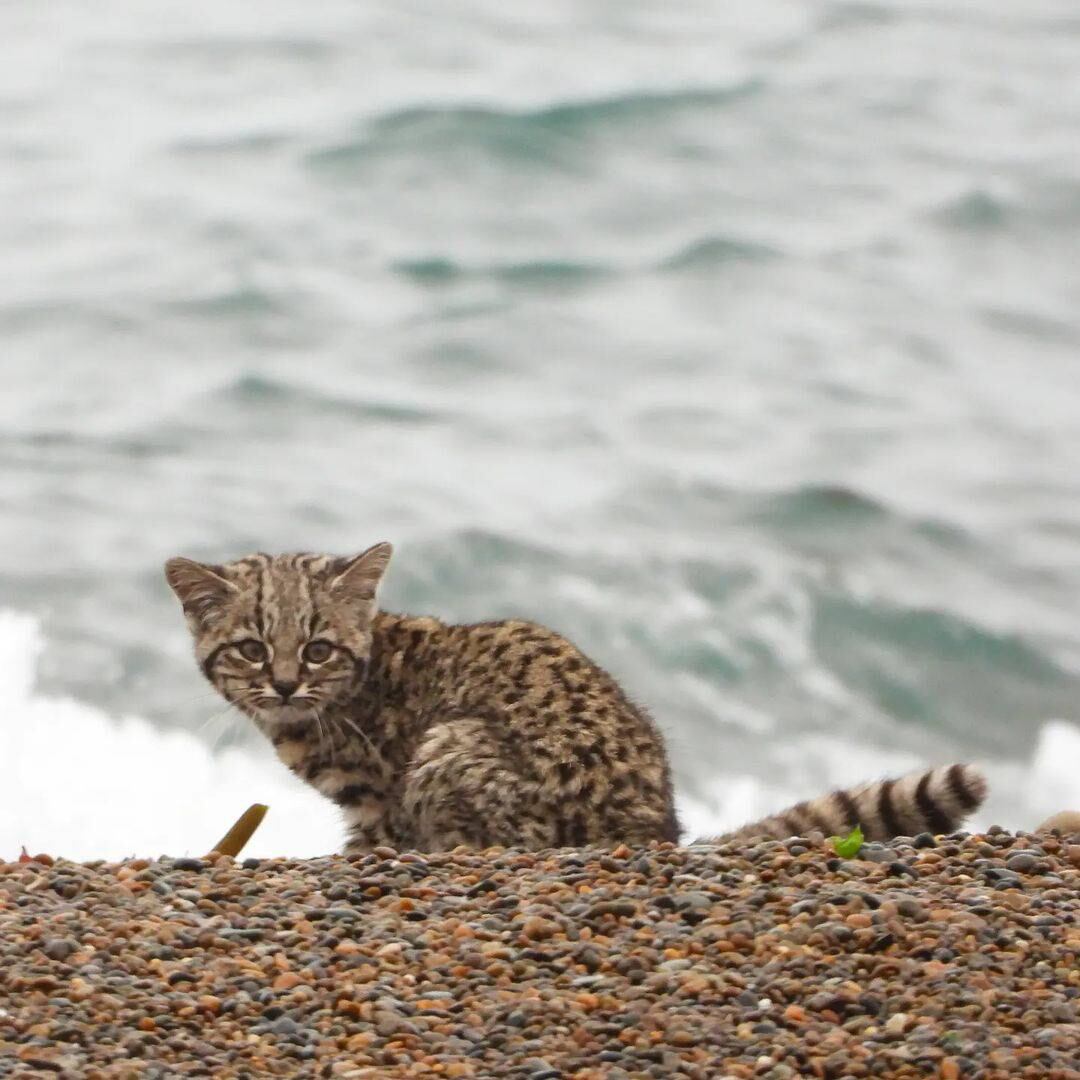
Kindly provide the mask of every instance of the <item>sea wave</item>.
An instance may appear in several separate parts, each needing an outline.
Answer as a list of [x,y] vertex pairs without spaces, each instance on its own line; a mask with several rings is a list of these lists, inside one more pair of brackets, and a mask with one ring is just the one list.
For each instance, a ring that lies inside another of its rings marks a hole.
[[[0,858],[13,858],[21,847],[77,859],[205,853],[248,804],[263,801],[271,811],[244,854],[259,856],[316,856],[340,848],[342,831],[336,807],[292,777],[265,749],[248,746],[215,752],[192,732],[162,730],[139,716],[116,717],[79,700],[42,694],[35,689],[36,670],[45,642],[38,621],[24,613],[0,610],[0,670],[5,671],[7,709],[0,730],[0,761],[7,763],[4,816],[0,817]],[[801,780],[785,788],[761,776],[724,771],[694,795],[680,794],[679,802],[686,838],[718,833],[827,788],[921,765],[910,755],[818,735],[792,741],[786,757],[800,764]],[[1080,806],[1080,783],[1072,765],[1080,754],[1080,728],[1062,720],[1043,724],[1032,759],[1027,763],[985,762],[994,792],[989,811],[976,821],[1032,828],[1040,818],[1065,807]]]
[[308,381],[293,380],[250,372],[245,372],[207,394],[209,403],[233,410],[250,410],[264,416],[277,409],[297,416],[309,411],[314,417],[339,416],[358,421],[375,421],[393,424],[425,424],[454,418],[444,412],[410,403],[365,398],[347,393],[340,387],[333,392],[323,392]]
[[646,91],[555,103],[536,108],[517,110],[472,104],[414,106],[389,112],[362,123],[354,135],[309,151],[304,161],[315,170],[348,171],[381,154],[406,150],[410,153],[437,155],[448,148],[464,146],[503,160],[558,163],[578,169],[579,139],[600,134],[614,127],[632,129],[638,135],[643,125],[667,125],[683,114],[705,115],[756,94],[764,88],[763,80],[754,76],[727,86],[652,92]]
[[571,260],[541,259],[502,264],[470,266],[444,257],[399,260],[393,266],[397,272],[417,284],[432,286],[475,280],[488,281],[503,285],[577,288],[608,278],[615,271],[614,267]]
[[766,262],[780,257],[781,252],[773,246],[731,236],[711,235],[692,241],[665,259],[660,265],[661,270],[678,271],[712,269],[722,265]]

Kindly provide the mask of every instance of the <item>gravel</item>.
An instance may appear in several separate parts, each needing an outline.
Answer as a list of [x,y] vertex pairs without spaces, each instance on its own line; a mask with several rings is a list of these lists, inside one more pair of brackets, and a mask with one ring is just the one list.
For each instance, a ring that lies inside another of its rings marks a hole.
[[842,859],[811,841],[597,851],[398,853],[385,848],[364,857],[235,862],[227,857],[79,864],[39,856],[32,862],[0,863],[0,1076],[133,1077],[215,1076],[613,1078],[978,1077],[1080,1080],[1080,838],[994,832],[985,835],[925,836],[873,847],[874,860]]

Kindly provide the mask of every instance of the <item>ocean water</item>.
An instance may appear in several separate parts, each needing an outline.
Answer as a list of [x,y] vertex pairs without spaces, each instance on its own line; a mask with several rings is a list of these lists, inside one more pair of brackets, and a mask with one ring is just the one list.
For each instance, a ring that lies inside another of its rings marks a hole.
[[356,550],[384,538],[398,546],[382,598],[387,607],[465,620],[517,615],[553,624],[622,679],[667,732],[689,830],[721,828],[835,784],[957,758],[983,764],[994,787],[983,821],[1027,828],[1080,794],[1080,263],[1080,17],[1068,2],[869,2],[506,4],[162,3],[104,0],[0,8],[7,58],[0,80],[0,661],[9,686],[0,713],[0,857],[20,845],[81,857],[203,849],[253,800],[272,804],[258,849],[311,855],[337,846],[334,811],[294,783],[202,682],[160,564],[173,553],[219,559],[258,549]]

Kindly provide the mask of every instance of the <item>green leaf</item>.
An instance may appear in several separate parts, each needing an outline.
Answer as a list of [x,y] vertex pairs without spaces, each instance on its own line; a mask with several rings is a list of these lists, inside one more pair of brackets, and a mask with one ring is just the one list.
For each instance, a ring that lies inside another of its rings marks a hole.
[[829,838],[837,855],[843,858],[854,858],[862,847],[864,837],[860,827],[857,825],[846,837],[833,836]]

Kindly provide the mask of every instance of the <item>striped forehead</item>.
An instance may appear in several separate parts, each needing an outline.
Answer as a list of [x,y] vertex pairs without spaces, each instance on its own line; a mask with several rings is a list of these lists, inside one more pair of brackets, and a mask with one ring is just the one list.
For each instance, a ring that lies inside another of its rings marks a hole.
[[284,635],[304,637],[310,633],[315,613],[315,605],[312,593],[313,574],[325,568],[328,561],[325,557],[309,555],[286,555],[273,557],[260,554],[241,561],[242,573],[253,608],[252,615],[257,629],[267,638]]

